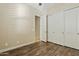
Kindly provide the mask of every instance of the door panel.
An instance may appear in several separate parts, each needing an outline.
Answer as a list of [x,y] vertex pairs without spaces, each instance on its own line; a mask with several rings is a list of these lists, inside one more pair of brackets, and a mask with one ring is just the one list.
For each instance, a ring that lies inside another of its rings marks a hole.
[[49,32],[48,39],[49,37],[48,41],[55,43],[56,43],[56,39],[55,32],[51,32],[50,34]]
[[76,48],[79,49],[79,33],[77,33],[77,37],[76,41],[77,39],[76,44]]
[[77,48],[78,44],[77,37],[76,33],[65,33],[65,46],[68,46],[73,48]]
[[[63,46],[64,42],[64,33],[63,35],[64,31],[64,22],[63,17],[64,19],[63,14],[63,12],[59,12],[61,13],[57,13],[48,17],[48,37],[49,39],[47,40],[58,44],[62,44]],[[51,34],[50,35],[50,33],[51,33]]]
[[56,43],[59,44],[64,45],[64,32],[59,32],[55,33],[56,35]]
[[41,41],[47,42],[46,41],[46,15],[42,15],[44,16],[41,16],[40,23],[40,37]]
[[77,8],[78,12],[77,10],[77,46],[76,46],[79,50],[79,8]]
[[[49,41],[56,43],[57,44],[64,45],[64,34],[60,32],[52,32],[51,40]],[[49,35],[49,37],[50,37],[50,36]]]
[[69,33],[76,32],[76,23],[77,15],[76,10],[72,10],[65,12],[65,32],[71,32]]
[[76,32],[77,28],[76,27],[77,13],[77,9],[71,9],[73,10],[66,11],[65,14],[65,46],[70,46],[68,47],[76,48],[77,44],[77,40],[76,36],[77,38]]

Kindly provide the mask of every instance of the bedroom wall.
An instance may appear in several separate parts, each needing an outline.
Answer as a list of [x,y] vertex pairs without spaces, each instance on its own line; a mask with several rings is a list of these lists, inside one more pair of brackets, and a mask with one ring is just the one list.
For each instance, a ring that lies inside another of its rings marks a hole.
[[0,50],[5,49],[6,49],[18,46],[23,44],[27,44],[33,42],[35,42],[35,15],[40,15],[40,11],[39,13],[38,10],[35,9],[27,4],[9,4],[5,3],[7,4],[0,4]]

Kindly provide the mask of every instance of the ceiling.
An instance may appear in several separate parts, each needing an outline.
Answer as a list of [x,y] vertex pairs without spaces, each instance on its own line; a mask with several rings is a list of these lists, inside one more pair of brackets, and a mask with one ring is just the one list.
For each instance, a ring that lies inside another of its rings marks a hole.
[[27,5],[30,5],[37,9],[41,11],[46,10],[47,10],[47,9],[50,5],[54,5],[54,3],[42,3],[41,7],[40,5],[39,7],[39,3],[30,3]]

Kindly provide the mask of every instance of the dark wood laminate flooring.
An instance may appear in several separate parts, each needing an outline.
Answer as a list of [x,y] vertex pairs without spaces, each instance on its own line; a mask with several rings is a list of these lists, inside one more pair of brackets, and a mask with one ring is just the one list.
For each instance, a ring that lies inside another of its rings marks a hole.
[[74,49],[67,47],[62,46],[54,43],[48,42],[49,43],[41,42],[37,42],[32,44],[19,48],[9,51],[2,53],[0,53],[0,56],[79,56],[79,50]]

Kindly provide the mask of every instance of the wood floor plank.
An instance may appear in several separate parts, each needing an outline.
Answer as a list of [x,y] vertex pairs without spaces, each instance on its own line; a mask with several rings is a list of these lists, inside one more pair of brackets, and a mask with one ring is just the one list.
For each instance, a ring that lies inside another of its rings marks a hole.
[[9,51],[1,53],[0,56],[79,56],[79,50],[78,50],[71,48],[62,46],[54,43],[48,42],[47,43],[43,42],[37,42],[32,44],[19,48]]

